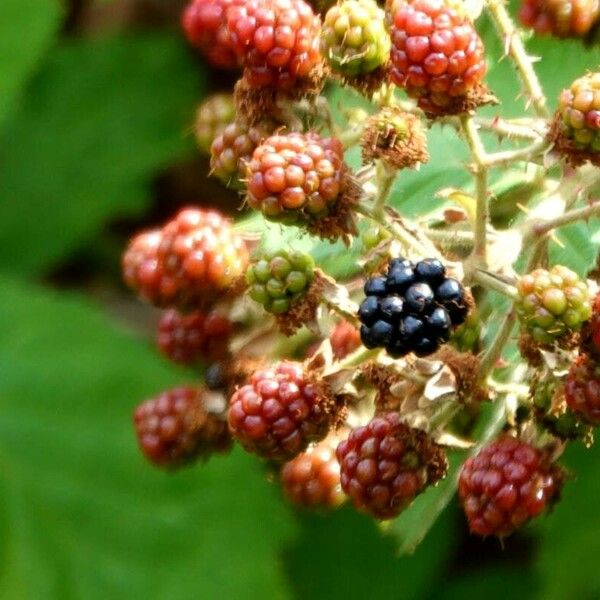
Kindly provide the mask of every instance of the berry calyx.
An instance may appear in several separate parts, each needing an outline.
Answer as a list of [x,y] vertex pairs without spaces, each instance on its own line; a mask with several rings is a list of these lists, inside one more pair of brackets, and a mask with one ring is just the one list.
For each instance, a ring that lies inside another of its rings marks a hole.
[[321,32],[321,52],[333,70],[342,74],[352,77],[369,73],[383,66],[388,62],[391,45],[390,39],[385,26],[385,15],[383,10],[378,6],[374,0],[345,0],[339,4],[330,8],[326,14]]
[[192,0],[185,10],[182,15],[182,25],[188,41],[202,52],[210,64],[221,69],[234,69],[239,67],[239,60],[237,55],[227,27],[227,14],[231,7],[244,4],[245,0]]
[[184,314],[172,309],[164,312],[160,320],[158,330],[157,343],[160,351],[172,361],[184,364],[189,364],[199,360],[217,360],[223,358],[227,355],[229,338],[232,332],[232,324],[226,317],[215,311],[206,314],[198,310],[188,314]]
[[210,154],[211,145],[217,136],[221,135],[226,127],[235,118],[235,108],[233,97],[229,94],[220,93],[212,95],[199,106],[196,115],[194,130],[197,143],[200,150],[206,154]]
[[518,15],[521,22],[524,26],[533,29],[537,35],[553,35],[557,37],[583,37],[590,31],[600,16],[600,4],[598,0],[523,0]]
[[516,304],[519,319],[523,327],[527,328],[536,343],[549,344],[568,333],[579,330],[584,322],[591,317],[591,304],[588,287],[573,271],[561,265],[556,265],[549,270],[538,269],[520,278],[517,284],[518,296]]
[[230,35],[237,52],[245,68],[244,77],[247,83],[254,88],[273,88],[279,90],[289,90],[295,86],[298,80],[309,77],[310,73],[320,62],[319,44],[320,18],[314,14],[311,6],[302,0],[245,0],[244,2],[230,9],[227,15],[227,24]]
[[276,314],[282,314],[288,312],[292,304],[304,296],[315,276],[314,267],[314,261],[310,255],[295,251],[278,250],[264,255],[250,266],[246,273],[246,281],[250,287],[249,294],[251,298],[262,305],[266,311]]
[[239,441],[247,451],[255,453],[264,458],[274,460],[288,460],[304,450],[310,442],[324,439],[335,416],[331,401],[316,384],[307,377],[300,363],[288,362],[280,362],[272,367],[260,370],[253,374],[247,384],[239,388],[231,397],[228,415],[229,428],[232,436]]
[[443,0],[415,0],[396,4],[391,29],[392,45],[391,59],[392,63],[391,77],[396,84],[405,89],[408,95],[418,100],[418,104],[427,114],[434,115],[460,113],[481,104],[479,87],[486,72],[485,54],[483,44],[472,24],[455,6]]
[[401,421],[398,413],[390,412],[376,417],[367,424],[352,430],[348,438],[339,444],[336,453],[341,469],[340,475],[342,487],[357,509],[381,519],[392,519],[411,503],[427,486],[432,485],[445,476],[448,461],[442,448],[433,442],[424,431],[412,428]]
[[149,461],[160,467],[171,468],[179,467],[196,459],[209,456],[212,452],[224,452],[230,448],[231,440],[225,422],[206,410],[205,397],[210,392],[188,387],[179,387],[162,393],[156,397],[146,401],[135,409],[133,419],[140,449]]
[[596,426],[600,425],[600,367],[597,362],[587,355],[580,355],[571,366],[565,382],[565,398],[568,406],[586,423]]
[[559,468],[551,464],[539,450],[527,443],[508,436],[502,436],[482,449],[478,454],[467,459],[462,468],[459,481],[459,496],[472,533],[482,536],[494,535],[502,537],[510,534],[531,519],[539,515],[552,504],[560,491],[562,476]]
[[447,277],[445,267],[438,259],[425,259],[415,264],[399,256],[390,261],[386,275],[373,277],[367,280],[364,287],[366,298],[360,306],[358,315],[362,323],[360,332],[363,344],[368,348],[384,347],[390,356],[399,357],[413,352],[418,356],[426,356],[435,352],[440,345],[448,341],[453,327],[463,323],[468,313],[469,307],[465,290],[457,280]]
[[337,442],[337,437],[329,437],[322,441],[313,445],[283,465],[280,475],[281,485],[287,499],[296,506],[308,508],[323,508],[332,509],[336,508],[344,502],[346,497],[341,488],[340,477],[340,467],[335,455],[335,449]]

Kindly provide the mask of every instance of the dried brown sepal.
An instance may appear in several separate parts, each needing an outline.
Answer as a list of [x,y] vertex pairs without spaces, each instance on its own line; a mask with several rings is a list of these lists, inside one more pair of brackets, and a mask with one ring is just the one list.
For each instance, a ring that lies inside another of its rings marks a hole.
[[411,443],[406,445],[413,447],[418,455],[422,463],[427,465],[427,485],[434,485],[446,476],[449,466],[446,452],[443,447],[433,441],[429,434],[423,430],[416,428],[409,427],[408,425],[400,424],[407,429],[404,434],[398,437],[403,440],[409,438]]
[[404,112],[398,108],[388,107],[371,116],[367,121],[361,141],[363,162],[368,163],[378,159],[383,159],[393,168],[397,169],[408,168],[415,168],[421,163],[429,161],[429,154],[427,150],[427,139],[425,131],[420,119],[416,115]]
[[[412,381],[406,381],[400,374],[396,372],[389,366],[384,365],[372,361],[360,366],[361,374],[367,383],[373,387],[376,392],[374,401],[376,414],[382,414],[388,412],[400,412],[402,405],[408,397],[413,395],[418,398],[422,395],[423,385]],[[402,383],[402,391],[405,392],[401,396],[394,394],[392,390],[398,387]]]
[[358,93],[367,98],[371,99],[376,93],[380,91],[382,87],[389,79],[389,72],[390,68],[389,63],[368,73],[354,76],[350,76],[337,72],[332,72],[331,77],[339,81],[341,85],[355,89]]
[[348,247],[352,241],[352,236],[356,236],[358,231],[354,215],[354,208],[362,196],[362,188],[358,181],[348,167],[344,165],[340,187],[341,191],[334,209],[328,216],[306,221],[306,228],[311,234],[332,242],[339,239]]
[[479,382],[479,377],[480,361],[479,357],[469,352],[460,352],[450,346],[444,346],[431,357],[434,360],[439,360],[449,367],[455,377],[456,387],[456,392],[458,401],[464,404],[477,404],[489,400],[489,391],[487,387]]
[[481,83],[471,90],[464,96],[452,98],[448,104],[442,107],[432,103],[425,97],[419,98],[418,105],[428,117],[434,120],[440,117],[461,115],[470,113],[483,106],[499,104],[499,100],[490,90],[485,84]]
[[572,139],[564,135],[561,117],[559,112],[556,112],[553,119],[546,139],[553,144],[553,150],[557,152],[565,161],[570,167],[578,167],[588,162],[595,166],[600,166],[600,153],[583,150],[576,147]]
[[518,343],[518,348],[521,355],[531,367],[539,367],[545,363],[544,357],[544,353],[567,352],[574,350],[580,346],[581,337],[581,333],[576,331],[568,331],[562,336],[554,340],[552,344],[546,344],[536,341],[527,330],[522,330],[519,336]]

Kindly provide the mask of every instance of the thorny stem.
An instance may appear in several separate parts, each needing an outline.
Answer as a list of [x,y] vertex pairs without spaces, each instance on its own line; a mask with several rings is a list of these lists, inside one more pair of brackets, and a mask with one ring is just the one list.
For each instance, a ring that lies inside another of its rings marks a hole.
[[376,168],[377,182],[377,191],[378,191],[373,208],[373,214],[384,217],[384,209],[392,190],[393,184],[395,180],[397,171],[389,166],[385,160],[379,160]]
[[521,161],[526,162],[532,162],[536,159],[539,159],[545,152],[551,148],[552,143],[545,139],[538,138],[534,143],[526,147],[513,150],[503,151],[484,155],[482,164],[486,167],[499,167]]
[[579,221],[586,220],[594,216],[600,216],[600,200],[585,207],[568,211],[557,217],[544,221],[537,221],[531,224],[529,232],[530,236],[544,236],[553,229]]
[[490,346],[483,355],[480,364],[478,378],[480,382],[484,381],[494,368],[503,351],[506,344],[510,338],[516,321],[516,314],[513,306],[505,318]]
[[514,286],[504,282],[492,274],[482,270],[476,269],[473,275],[474,282],[486,288],[497,292],[513,300],[517,298],[517,291]]
[[537,76],[532,66],[533,59],[527,54],[519,32],[514,25],[503,0],[486,0],[486,5],[495,26],[505,46],[505,51],[513,60],[520,76],[527,97],[538,116],[545,118],[550,116],[546,103],[546,99]]

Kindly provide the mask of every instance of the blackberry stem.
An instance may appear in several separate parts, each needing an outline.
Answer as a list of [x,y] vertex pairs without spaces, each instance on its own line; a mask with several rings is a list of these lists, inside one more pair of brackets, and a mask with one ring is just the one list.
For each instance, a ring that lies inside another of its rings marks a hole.
[[512,285],[503,281],[498,277],[493,274],[480,269],[476,269],[473,275],[474,282],[487,289],[495,291],[513,300],[517,298],[518,294],[516,288]]
[[531,224],[529,232],[530,236],[538,237],[546,235],[553,229],[579,221],[584,221],[595,216],[600,216],[600,200],[585,207],[568,211],[557,217],[546,221],[537,221]]

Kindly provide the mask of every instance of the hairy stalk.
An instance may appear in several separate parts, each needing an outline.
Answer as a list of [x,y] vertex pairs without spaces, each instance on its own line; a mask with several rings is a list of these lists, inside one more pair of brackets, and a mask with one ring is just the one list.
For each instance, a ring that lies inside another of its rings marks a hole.
[[389,166],[385,160],[377,161],[376,171],[377,189],[378,191],[373,208],[373,214],[382,217],[384,216],[384,210],[393,188],[393,184],[396,177],[397,171]]
[[478,379],[482,383],[493,370],[505,347],[511,336],[516,320],[516,314],[514,308],[511,308],[500,327],[494,339],[489,347],[483,355],[480,364]]
[[475,283],[483,287],[497,292],[513,300],[517,297],[517,289],[512,285],[503,281],[498,277],[491,273],[478,269],[476,269],[473,275],[473,279]]
[[600,200],[585,207],[568,211],[557,217],[546,221],[537,221],[531,224],[529,231],[529,235],[536,237],[545,235],[553,229],[579,221],[585,221],[592,217],[600,216]]
[[551,149],[552,143],[543,138],[538,138],[535,142],[529,146],[518,149],[499,152],[485,155],[483,159],[483,165],[487,167],[496,167],[505,166],[517,162],[530,162],[541,159],[544,153]]
[[549,117],[550,113],[546,105],[546,98],[538,78],[532,65],[534,61],[527,53],[523,44],[520,33],[514,24],[506,8],[504,0],[486,0],[486,6],[494,24],[504,44],[506,54],[510,56],[514,62],[521,79],[526,97],[538,116],[545,118]]

